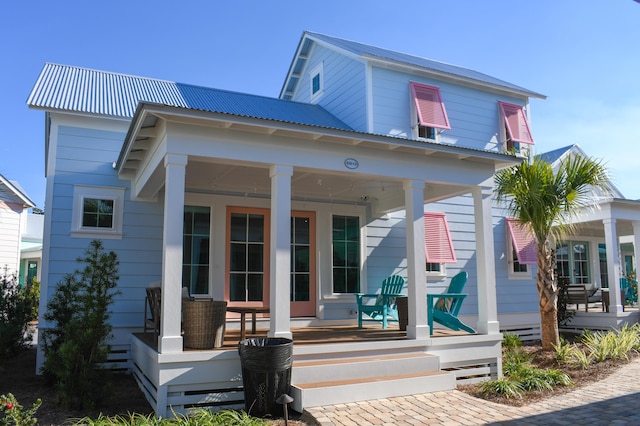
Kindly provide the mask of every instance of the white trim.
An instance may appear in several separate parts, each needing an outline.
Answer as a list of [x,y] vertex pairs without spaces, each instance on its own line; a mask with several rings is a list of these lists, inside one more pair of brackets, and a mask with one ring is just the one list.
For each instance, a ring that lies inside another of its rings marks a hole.
[[[73,207],[72,212],[71,235],[74,238],[91,238],[114,239],[122,239],[123,235],[123,222],[124,200],[125,187],[109,187],[78,185],[74,185]],[[102,200],[113,200],[113,218],[112,227],[108,228],[86,227],[82,226],[84,198],[94,198]]]
[[446,276],[446,264],[444,263],[439,263],[440,265],[440,270],[438,271],[429,271],[426,269],[426,265],[430,263],[437,263],[435,262],[425,262],[425,270],[427,278],[445,278]]
[[[324,81],[323,62],[321,62],[313,68],[309,74],[309,78],[310,102],[315,103],[323,95],[324,91]],[[313,90],[314,79],[317,74],[319,77],[319,87],[318,91],[314,93]]]

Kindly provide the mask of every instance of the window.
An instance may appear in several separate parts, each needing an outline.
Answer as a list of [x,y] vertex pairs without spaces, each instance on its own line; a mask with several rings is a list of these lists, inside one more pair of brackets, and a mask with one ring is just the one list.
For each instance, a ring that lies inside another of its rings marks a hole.
[[436,140],[438,133],[438,129],[450,129],[450,126],[444,105],[441,99],[439,88],[418,83],[410,82],[411,94],[413,102],[412,110],[416,110],[414,115],[417,119],[414,128],[417,127],[417,137],[423,139]]
[[436,277],[445,277],[446,275],[445,264],[443,263],[426,262],[426,272],[427,276]]
[[209,277],[210,217],[210,207],[200,206],[184,206],[183,254],[183,271],[182,286],[188,288],[190,295],[205,295],[209,294]]
[[527,265],[537,263],[537,257],[535,236],[528,226],[522,226],[517,219],[511,218],[507,218],[505,221],[508,233],[507,244],[507,248],[509,268],[509,278],[531,278],[531,272]]
[[606,244],[602,243],[598,243],[599,259],[599,264],[601,284],[601,288],[609,288],[608,281],[608,271],[606,255]]
[[310,86],[311,99],[312,101],[318,98],[322,94],[324,89],[323,72],[323,63],[320,63],[310,71],[310,80],[311,88]]
[[524,147],[520,144],[532,145],[534,143],[527,118],[523,106],[503,102],[499,102],[499,106],[501,121],[501,128],[505,128],[504,137],[505,147],[507,151],[518,153],[524,153]]
[[87,186],[81,185],[75,185],[72,218],[72,237],[117,239],[122,238],[124,195],[125,188]]
[[556,247],[556,261],[557,277],[559,280],[564,278],[568,280],[570,284],[589,284],[592,282],[590,277],[589,262],[588,243],[576,241],[559,242]]
[[236,209],[230,211],[229,250],[229,295],[232,302],[263,302],[265,279],[265,266],[267,262],[266,232],[265,225],[267,221],[264,214],[254,211],[241,211],[245,209]]
[[333,293],[355,293],[360,291],[360,231],[359,218],[355,216],[348,216],[334,215],[332,219],[333,289]]

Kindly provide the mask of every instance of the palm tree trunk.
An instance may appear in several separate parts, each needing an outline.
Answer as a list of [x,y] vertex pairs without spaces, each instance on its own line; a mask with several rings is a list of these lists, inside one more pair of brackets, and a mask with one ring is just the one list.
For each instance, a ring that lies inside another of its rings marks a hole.
[[537,276],[536,281],[539,299],[539,305],[541,320],[542,346],[544,350],[554,350],[553,345],[559,345],[559,335],[557,317],[557,311],[558,289],[554,274],[552,251],[547,240],[542,244],[538,244],[537,269]]

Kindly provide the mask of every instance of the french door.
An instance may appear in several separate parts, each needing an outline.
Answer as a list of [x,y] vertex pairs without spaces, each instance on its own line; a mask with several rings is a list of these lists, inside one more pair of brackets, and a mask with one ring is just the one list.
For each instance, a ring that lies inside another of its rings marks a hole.
[[[248,208],[230,207],[227,213],[227,245],[228,249],[227,268],[228,283],[226,291],[230,305],[242,306],[269,306],[269,257],[269,210]],[[292,215],[290,228],[291,232],[290,309],[292,317],[307,316],[315,316],[316,294],[316,273],[315,256],[316,252],[315,231],[315,213],[294,211]]]

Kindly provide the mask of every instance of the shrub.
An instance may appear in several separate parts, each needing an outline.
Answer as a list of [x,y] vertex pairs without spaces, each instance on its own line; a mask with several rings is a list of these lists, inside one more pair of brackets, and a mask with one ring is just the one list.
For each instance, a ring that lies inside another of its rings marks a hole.
[[53,327],[42,330],[43,347],[46,358],[42,371],[56,384],[60,404],[65,407],[80,409],[93,407],[110,390],[110,382],[106,370],[102,368],[107,361],[110,350],[109,342],[112,337],[112,328],[108,321],[110,316],[109,308],[114,302],[118,278],[118,264],[117,255],[113,252],[106,253],[100,240],[92,240],[84,256],[76,260],[85,266],[65,276],[58,284],[55,292],[48,304],[44,317]]
[[31,338],[28,327],[28,322],[32,320],[34,310],[37,314],[38,295],[33,291],[32,286],[27,286],[20,289],[15,275],[8,272],[5,266],[3,273],[0,277],[0,360],[6,359],[15,355],[21,350],[30,342]]
[[483,396],[492,395],[500,395],[506,398],[522,398],[524,393],[524,389],[520,383],[516,381],[509,380],[505,378],[483,382],[480,386],[480,392]]
[[514,334],[506,333],[505,333],[503,337],[502,346],[506,349],[512,349],[523,346],[522,345],[522,341],[520,337],[520,336]]

